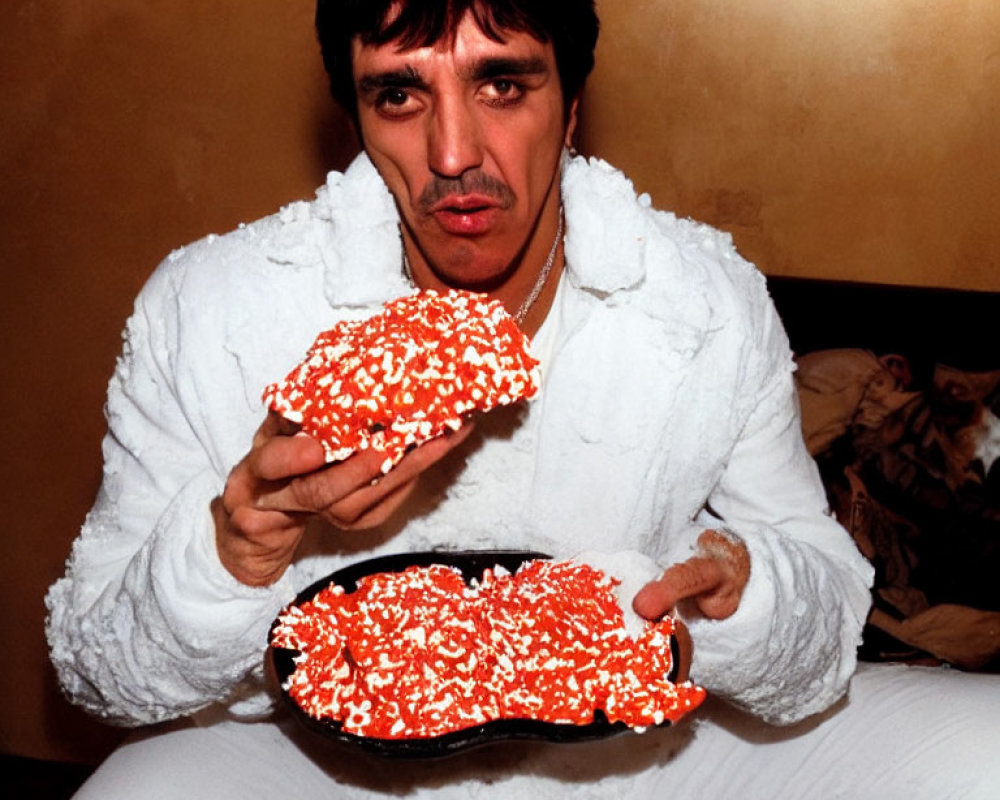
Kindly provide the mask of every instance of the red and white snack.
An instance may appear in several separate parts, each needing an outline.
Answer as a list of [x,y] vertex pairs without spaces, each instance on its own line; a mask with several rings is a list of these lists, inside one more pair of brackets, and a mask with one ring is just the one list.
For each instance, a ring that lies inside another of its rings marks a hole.
[[501,568],[485,571],[481,581],[468,587],[457,569],[445,566],[413,567],[399,573],[379,573],[361,579],[352,594],[335,584],[319,592],[311,601],[284,609],[272,634],[272,646],[300,651],[284,688],[309,716],[342,722],[344,732],[387,740],[432,737],[500,719],[535,719],[553,723],[583,725],[593,722],[595,710],[637,729],[679,719],[702,703],[706,692],[689,682],[670,682],[672,619],[648,624],[638,637],[629,637],[614,591],[615,581],[590,566],[570,561],[527,561],[513,576]]
[[538,387],[537,361],[528,353],[529,341],[500,302],[481,294],[454,290],[443,294],[430,290],[387,302],[381,313],[365,321],[344,321],[318,336],[303,360],[285,378],[266,387],[262,398],[269,409],[302,426],[302,430],[322,442],[328,462],[341,460],[360,450],[373,448],[387,454],[382,468],[385,473],[412,447],[462,425],[464,415],[475,410],[485,411],[535,395]]

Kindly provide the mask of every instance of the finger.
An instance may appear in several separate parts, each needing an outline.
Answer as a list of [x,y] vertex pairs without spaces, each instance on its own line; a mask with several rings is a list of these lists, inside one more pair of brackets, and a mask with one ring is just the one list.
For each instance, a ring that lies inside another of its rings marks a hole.
[[713,558],[696,557],[672,566],[665,571],[661,578],[646,585],[637,593],[633,601],[633,608],[639,615],[649,619],[657,619],[668,613],[682,600],[713,592],[721,586],[725,579],[725,572],[720,563]]
[[344,530],[366,530],[379,526],[388,520],[392,515],[405,501],[415,488],[418,481],[414,479],[398,487],[389,494],[381,497],[374,505],[359,511],[348,509],[346,512],[338,507],[337,512],[342,516],[335,516],[330,511],[323,515],[337,527]]
[[[285,485],[259,495],[255,505],[259,508],[270,508],[288,511],[327,512],[328,517],[349,521],[358,519],[362,514],[403,485],[409,482],[461,443],[470,433],[473,426],[467,425],[455,433],[433,439],[414,449],[387,473],[383,474],[381,468],[386,456],[384,452],[373,449],[361,451],[343,461],[295,478]],[[345,505],[339,509],[334,507],[346,501]],[[304,437],[291,437],[290,441]],[[278,445],[279,439],[270,444]]]
[[[323,495],[324,487],[319,483],[313,484],[309,475],[304,478],[302,487],[293,485],[293,491],[299,492],[299,502],[320,504],[308,508],[326,510],[330,516],[348,521],[357,519],[364,512],[405,484],[409,483],[465,440],[471,431],[471,426],[467,426],[452,434],[438,437],[422,444],[407,454],[387,473],[382,474],[381,467],[386,455],[380,451],[370,450],[353,456],[343,464],[349,464],[357,459],[358,470],[354,473],[350,482],[342,484],[341,490],[331,494]],[[341,508],[333,508],[340,503]]]
[[326,462],[325,452],[318,440],[306,435],[300,434],[291,436],[283,435],[275,436],[250,452],[248,460],[250,469],[255,476],[266,481],[277,481],[313,472],[323,466]]
[[281,547],[290,534],[296,533],[304,524],[303,514],[269,510],[260,510],[247,506],[240,506],[228,515],[229,532],[232,538],[242,541],[245,545],[261,549],[276,547]]
[[388,480],[394,477],[399,479],[396,485],[407,482],[424,471],[437,462],[467,439],[474,428],[474,424],[469,422],[457,431],[448,433],[427,441],[407,453],[393,469],[382,478],[380,482]]
[[340,527],[347,528],[359,527],[357,523],[379,505],[397,494],[402,488],[414,486],[420,473],[396,468],[383,475],[378,468],[374,475],[340,498],[324,506],[321,511],[325,517]]
[[254,435],[253,446],[259,446],[276,436],[283,436],[292,435],[301,429],[301,425],[290,421],[273,411],[269,411],[265,419]]
[[334,505],[358,490],[371,485],[374,480],[381,475],[381,466],[385,454],[372,450],[367,450],[355,454],[347,459],[298,475],[292,479],[260,492],[254,504],[257,509],[272,509],[287,512],[300,512],[315,513]]
[[[363,527],[373,527],[375,518],[382,522],[400,505],[415,485],[418,477],[426,470],[441,459],[468,437],[471,431],[471,426],[454,433],[428,441],[407,454],[396,466],[385,475],[380,474],[336,503],[329,506],[324,510],[324,515],[340,527],[355,529]],[[393,499],[391,507],[379,509],[380,504]]]

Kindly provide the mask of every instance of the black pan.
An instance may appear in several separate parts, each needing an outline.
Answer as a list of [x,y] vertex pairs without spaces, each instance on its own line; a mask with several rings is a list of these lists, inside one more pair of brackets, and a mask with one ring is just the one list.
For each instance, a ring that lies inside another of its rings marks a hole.
[[[445,757],[469,749],[501,741],[526,740],[566,743],[608,738],[632,730],[623,722],[610,723],[601,711],[596,711],[594,721],[585,725],[561,724],[529,719],[507,719],[494,721],[434,737],[401,739],[381,739],[345,733],[339,720],[311,718],[282,688],[282,697],[294,716],[309,729],[337,742],[355,746],[369,753],[384,757],[421,759]],[[423,567],[438,564],[459,568],[466,582],[481,578],[485,570],[500,565],[513,573],[525,561],[551,557],[543,553],[520,550],[482,550],[478,551],[430,551],[390,555],[362,561],[337,571],[317,581],[297,595],[294,603],[298,605],[308,601],[332,583],[340,585],[349,593],[356,589],[358,580],[370,574],[402,571],[411,566]],[[271,664],[282,687],[295,669],[294,658],[299,651],[269,646]],[[672,672],[669,678],[673,681],[680,658],[676,637],[671,637]],[[278,622],[277,618],[271,628],[272,633]],[[665,721],[660,727],[668,726],[670,721]]]

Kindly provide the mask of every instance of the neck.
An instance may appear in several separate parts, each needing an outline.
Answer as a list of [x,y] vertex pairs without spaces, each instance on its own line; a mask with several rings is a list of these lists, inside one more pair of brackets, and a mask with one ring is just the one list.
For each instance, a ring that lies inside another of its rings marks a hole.
[[543,207],[536,224],[523,248],[497,279],[488,285],[476,285],[447,280],[426,257],[407,227],[401,226],[405,270],[412,283],[419,289],[434,289],[440,291],[459,289],[482,292],[501,302],[528,335],[533,335],[543,323],[552,304],[564,265],[563,239],[565,231],[559,194],[555,194]]

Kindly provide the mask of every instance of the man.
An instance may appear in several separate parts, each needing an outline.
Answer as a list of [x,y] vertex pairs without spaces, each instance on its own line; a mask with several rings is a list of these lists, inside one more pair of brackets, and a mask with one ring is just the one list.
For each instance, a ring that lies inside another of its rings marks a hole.
[[[568,156],[579,92],[590,66],[598,25],[589,2],[321,2],[316,18],[334,93],[354,111],[365,152],[344,175],[333,173],[315,201],[173,254],[150,279],[128,324],[126,348],[109,389],[105,481],[66,572],[48,596],[52,658],[69,696],[92,712],[125,725],[194,718],[130,742],[104,765],[81,796],[373,796],[410,791],[445,795],[648,796],[682,786],[702,796],[728,796],[756,749],[726,729],[708,719],[692,744],[679,729],[560,749],[537,744],[472,753],[441,764],[384,765],[312,740],[273,708],[261,664],[267,627],[295,591],[344,564],[381,553],[437,548],[523,547],[567,557],[584,550],[637,550],[669,568],[634,597],[637,612],[654,619],[680,603],[694,638],[693,677],[714,692],[773,722],[791,723],[828,708],[846,689],[868,600],[869,568],[825,509],[821,487],[799,436],[787,343],[759,276],[717,232],[650,210],[611,167]],[[544,372],[541,396],[527,407],[488,414],[460,433],[421,445],[383,478],[375,452],[324,467],[321,445],[272,415],[261,422],[260,391],[298,359],[315,334],[339,319],[362,317],[413,288],[477,288],[502,301],[531,335]],[[801,738],[785,749],[777,779],[787,788],[795,759],[837,756]],[[713,791],[702,765],[729,779]],[[775,779],[757,777],[756,797]]]
[[[394,197],[402,220],[403,245],[414,283],[422,289],[462,288],[485,291],[504,302],[512,313],[524,305],[523,329],[532,334],[540,327],[552,302],[562,266],[559,163],[575,129],[579,84],[564,95],[554,49],[526,32],[498,41],[487,33],[491,19],[473,5],[465,15],[458,4],[449,11],[459,20],[452,30],[425,32],[426,46],[399,52],[391,28],[379,37],[388,44],[363,43],[357,39],[326,44],[332,63],[350,64],[349,96],[340,99],[354,111],[365,150]],[[343,466],[320,471],[325,456],[314,439],[280,436],[281,423],[272,416],[257,434],[254,450],[236,469],[215,509],[221,560],[236,578],[251,585],[273,583],[291,561],[304,529],[302,514],[321,514],[342,529],[371,527],[386,520],[414,487],[416,476],[465,437],[458,436],[426,446],[374,487],[379,458],[374,452],[348,461]],[[640,607],[651,619],[663,615],[684,597],[695,596],[716,616],[730,616],[749,573],[746,549],[717,535],[708,554],[679,565],[641,596]],[[594,45],[597,21],[579,14],[580,37]],[[556,257],[551,272],[540,272],[552,247]],[[332,50],[347,45],[351,54],[336,61]],[[275,479],[288,483],[280,493],[272,490]],[[395,23],[404,32],[409,29],[405,18]],[[526,305],[534,287],[539,295]]]

